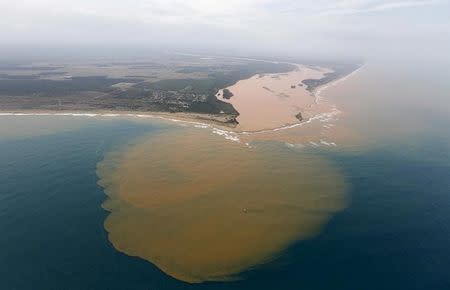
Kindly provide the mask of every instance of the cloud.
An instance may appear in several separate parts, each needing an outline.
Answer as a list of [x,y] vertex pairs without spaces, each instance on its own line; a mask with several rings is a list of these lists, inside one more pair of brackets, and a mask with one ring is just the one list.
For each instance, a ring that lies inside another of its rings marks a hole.
[[[334,15],[359,14],[370,13],[413,8],[436,5],[440,3],[440,0],[408,0],[398,1],[392,0],[388,1],[384,0],[342,0],[340,1],[335,1],[332,3],[323,4],[310,7],[309,12],[319,16]],[[301,7],[293,8],[284,12],[295,12],[306,9],[303,6]]]
[[[449,27],[448,15],[443,12],[449,6],[442,0],[322,0],[310,1],[288,0],[131,0],[16,0],[2,2],[0,13],[0,39],[7,44],[41,43],[46,44],[64,43],[85,44],[95,43],[129,45],[141,44],[146,45],[169,44],[173,46],[226,48],[280,51],[290,51],[294,53],[328,51],[352,53],[371,49],[385,40],[391,41],[397,36],[424,38],[446,30],[441,27]],[[429,11],[428,15],[417,17],[424,10]],[[415,32],[421,30],[420,36]],[[395,36],[392,29],[395,25]]]

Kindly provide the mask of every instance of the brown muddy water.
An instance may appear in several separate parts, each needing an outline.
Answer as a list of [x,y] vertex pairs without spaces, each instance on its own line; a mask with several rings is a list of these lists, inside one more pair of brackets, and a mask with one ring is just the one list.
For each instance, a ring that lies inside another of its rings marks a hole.
[[306,88],[301,82],[306,79],[319,79],[323,77],[325,73],[330,72],[329,69],[314,67],[314,68],[303,65],[297,65],[296,69],[288,73],[268,74],[259,74],[247,79],[241,80],[227,88],[234,94],[229,100],[222,97],[223,92],[219,92],[217,97],[221,100],[232,104],[240,114],[237,118],[239,124],[236,129],[239,131],[257,131],[276,128],[291,124],[298,123],[297,114],[301,113],[303,118],[309,118],[324,110],[316,105],[315,98]]
[[192,128],[185,128],[140,138],[128,146],[110,153],[98,165],[99,184],[105,189],[109,199],[102,206],[111,212],[105,222],[105,227],[115,248],[131,256],[138,256],[151,262],[168,274],[178,279],[192,283],[213,280],[229,280],[238,279],[241,272],[271,260],[294,242],[311,237],[321,229],[333,213],[343,208],[346,204],[345,181],[338,169],[322,157],[312,154],[301,154],[282,145],[269,143],[251,149],[237,143],[228,141],[205,130]]

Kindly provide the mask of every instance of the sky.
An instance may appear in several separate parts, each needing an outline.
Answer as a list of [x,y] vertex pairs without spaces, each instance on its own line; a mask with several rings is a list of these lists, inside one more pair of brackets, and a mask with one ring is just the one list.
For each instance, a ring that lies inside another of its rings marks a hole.
[[193,52],[198,51],[237,52],[248,54],[299,56],[305,55],[332,56],[350,56],[369,57],[379,55],[445,55],[450,49],[450,0],[317,0],[313,1],[291,0],[131,0],[126,1],[108,0],[0,0],[0,41],[3,47],[19,47],[23,48],[60,46],[125,47],[158,48]]

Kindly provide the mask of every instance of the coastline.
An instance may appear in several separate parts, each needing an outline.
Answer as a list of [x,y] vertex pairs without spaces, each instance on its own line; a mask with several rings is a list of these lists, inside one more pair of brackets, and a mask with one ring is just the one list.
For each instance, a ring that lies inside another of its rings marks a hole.
[[112,110],[65,110],[64,111],[58,110],[43,110],[31,109],[9,110],[0,109],[0,116],[58,116],[89,117],[118,117],[151,118],[180,123],[189,123],[195,125],[212,125],[225,128],[234,128],[235,126],[231,123],[227,123],[226,116],[221,116],[212,114],[192,113],[179,112],[175,113],[165,112],[151,112]]
[[[0,108],[0,116],[51,116],[98,117],[105,118],[112,117],[135,118],[142,118],[155,119],[177,123],[190,124],[196,127],[213,129],[213,133],[224,136],[226,139],[239,142],[239,135],[246,135],[275,132],[295,128],[312,122],[315,120],[324,120],[341,112],[334,106],[329,110],[309,116],[300,121],[285,124],[281,126],[263,128],[256,130],[240,130],[239,125],[232,121],[229,115],[185,112],[180,112],[144,111],[106,110],[51,110],[47,109],[43,110],[35,109],[4,109]],[[359,71],[365,65],[361,65],[356,69],[346,74],[314,88],[310,93],[314,101],[313,105],[317,105],[322,99],[321,93],[325,90],[345,80]]]

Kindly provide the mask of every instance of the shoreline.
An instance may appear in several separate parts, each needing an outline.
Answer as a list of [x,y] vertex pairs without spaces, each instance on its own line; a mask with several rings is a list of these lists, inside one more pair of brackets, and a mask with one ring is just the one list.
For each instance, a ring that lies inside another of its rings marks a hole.
[[[256,130],[239,130],[239,126],[234,123],[228,123],[227,115],[221,115],[201,113],[183,112],[178,112],[174,113],[157,111],[134,111],[112,110],[51,110],[47,109],[43,110],[35,109],[4,109],[0,108],[0,116],[58,116],[89,117],[100,117],[105,118],[109,117],[140,118],[156,119],[178,123],[190,124],[199,127],[212,129],[215,134],[221,135],[230,140],[239,142],[238,135],[249,135],[253,134],[275,132],[295,128],[310,123],[315,120],[320,120],[331,116],[340,113],[338,109],[334,107],[329,111],[316,114],[310,117],[297,122],[287,124],[273,128],[269,128]],[[315,88],[310,92],[314,100],[314,104],[318,104],[322,98],[321,93],[330,87],[345,80],[359,71],[365,65],[361,65],[356,70]]]
[[169,121],[177,123],[188,123],[196,125],[211,125],[213,124],[220,127],[229,128],[235,128],[233,125],[220,120],[218,116],[212,114],[192,113],[178,112],[180,113],[161,112],[157,111],[153,112],[110,110],[62,110],[47,110],[29,109],[7,110],[0,108],[0,116],[62,116],[85,117],[124,117],[147,118],[151,118]]

